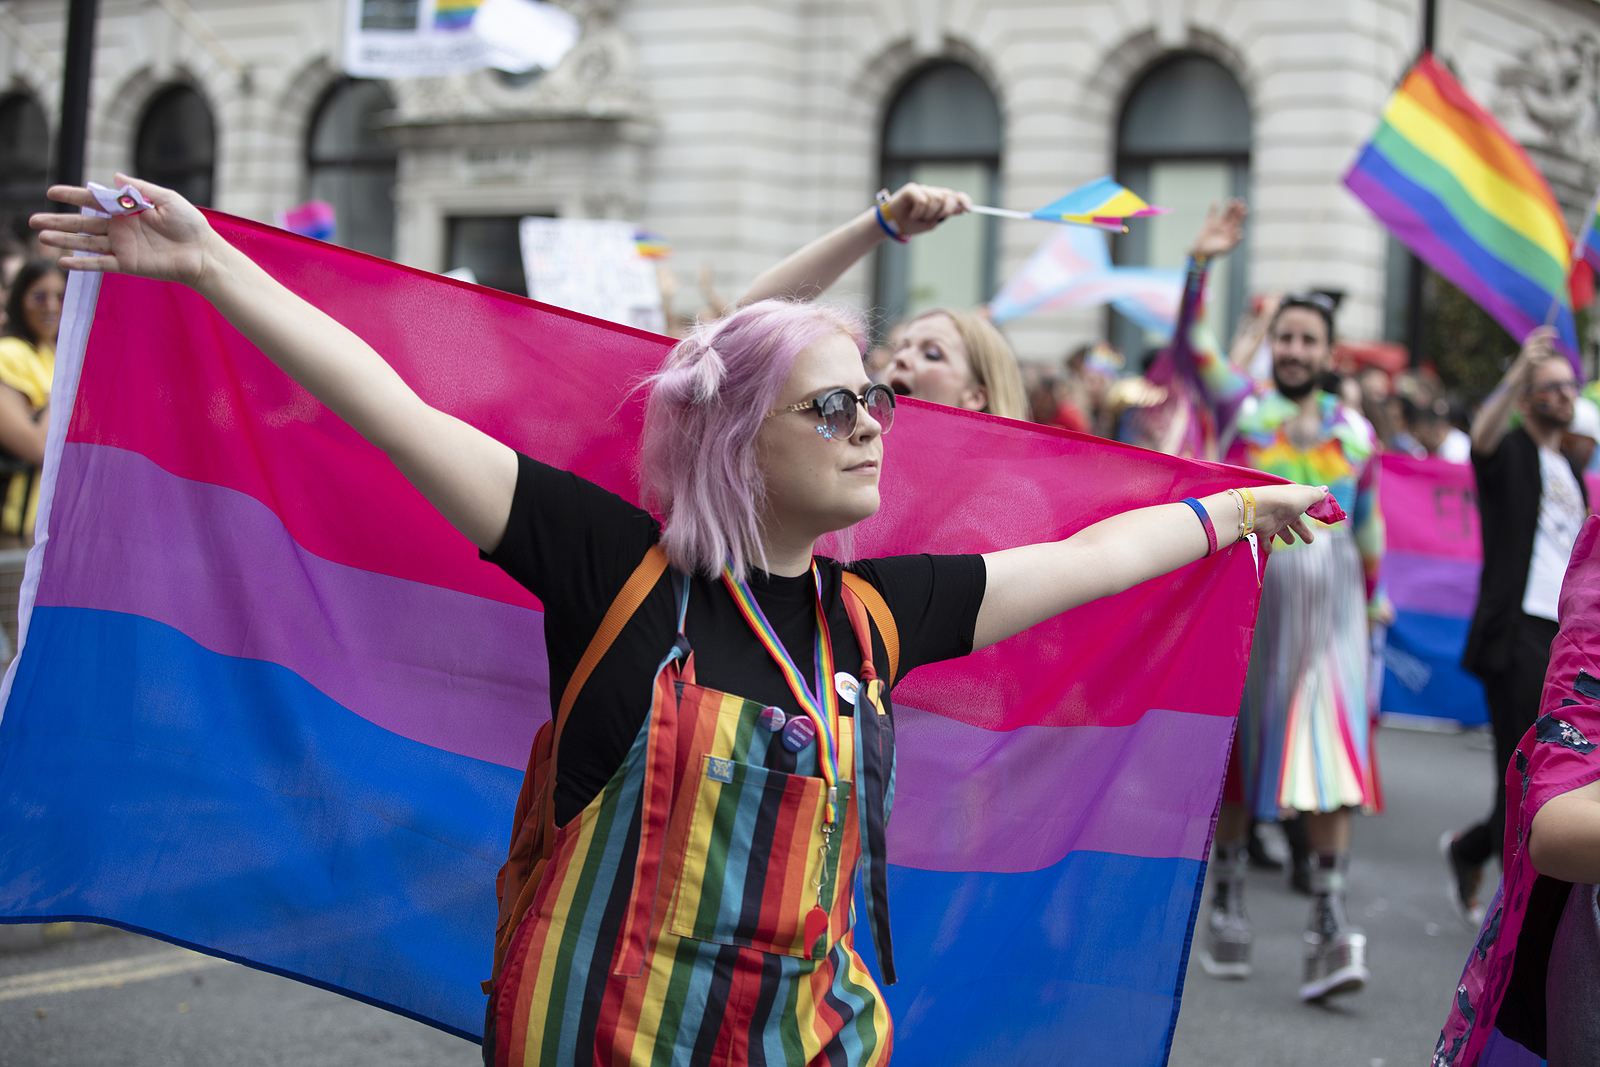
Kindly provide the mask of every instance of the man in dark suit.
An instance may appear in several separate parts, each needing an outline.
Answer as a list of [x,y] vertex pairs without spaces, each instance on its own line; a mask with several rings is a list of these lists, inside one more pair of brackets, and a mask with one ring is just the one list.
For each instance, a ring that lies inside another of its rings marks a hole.
[[[1505,819],[1504,777],[1509,759],[1536,718],[1552,642],[1558,631],[1557,600],[1574,540],[1588,512],[1582,471],[1560,452],[1562,435],[1572,421],[1578,382],[1566,357],[1552,353],[1550,329],[1536,330],[1473,421],[1471,461],[1476,475],[1483,545],[1480,593],[1462,664],[1484,681],[1495,742],[1495,801],[1490,819],[1458,834],[1447,832],[1439,842],[1451,874],[1453,897],[1465,921],[1475,926],[1483,920],[1479,890],[1485,864],[1502,850]],[[1514,407],[1522,413],[1521,425],[1509,427]]]

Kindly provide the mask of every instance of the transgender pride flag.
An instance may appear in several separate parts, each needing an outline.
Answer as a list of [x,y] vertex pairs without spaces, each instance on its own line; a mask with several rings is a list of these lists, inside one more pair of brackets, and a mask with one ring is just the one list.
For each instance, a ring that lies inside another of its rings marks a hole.
[[[471,1038],[479,1033],[496,916],[493,887],[532,736],[550,711],[540,605],[451,529],[373,447],[284,376],[192,292],[171,284],[77,275],[68,287],[38,543],[25,572],[22,651],[7,678],[0,728],[0,921],[99,919],[341,991]],[[1063,617],[964,660],[917,671],[897,689],[900,759],[889,855],[901,983],[889,990],[901,1060],[918,1065],[1030,1062],[1158,1065],[1167,1054],[1259,594],[1248,550],[1239,548]],[[218,230],[277,277],[370,341],[429,402],[632,499],[642,398],[634,384],[665,355],[667,340],[215,214]],[[1251,475],[1013,422],[907,402],[889,443],[883,512],[860,532],[862,553],[975,551],[1060,536],[1122,508],[1217,490]]]

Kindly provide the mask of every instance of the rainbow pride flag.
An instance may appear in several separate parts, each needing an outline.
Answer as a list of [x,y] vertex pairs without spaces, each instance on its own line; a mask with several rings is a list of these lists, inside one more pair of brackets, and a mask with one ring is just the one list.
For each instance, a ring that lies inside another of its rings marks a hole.
[[1481,306],[1520,341],[1550,318],[1557,330],[1557,344],[1577,366],[1578,348],[1568,276],[1571,243],[1565,220],[1545,178],[1522,149],[1431,54],[1423,54],[1386,105],[1378,129],[1346,175],[1344,183],[1402,243]]
[[483,0],[436,0],[433,23],[434,29],[447,31],[467,29]]
[[[21,649],[0,695],[0,922],[85,918],[123,926],[359,997],[466,1037],[479,1035],[496,917],[494,883],[533,734],[550,713],[541,605],[454,532],[379,452],[280,372],[194,293],[173,283],[75,274],[67,295],[37,543],[24,576]],[[1150,1067],[1166,1060],[1258,603],[1250,551],[1239,547],[1066,615],[966,659],[917,670],[896,688],[899,777],[888,851],[900,981],[888,990],[903,1062],[930,1065],[1052,1062]],[[213,213],[218,231],[291,288],[370,341],[426,399],[529,453],[636,500],[635,455],[643,399],[634,384],[666,355],[669,340]],[[883,511],[859,530],[859,552],[976,552],[1063,535],[1127,507],[1207,493],[1265,476],[906,399],[889,444]]]
[[1381,457],[1381,501],[1388,541],[1381,574],[1397,617],[1388,630],[1381,711],[1409,716],[1455,720],[1471,726],[1489,721],[1482,682],[1460,666],[1478,594],[1482,554],[1474,475],[1470,465],[1387,453]]

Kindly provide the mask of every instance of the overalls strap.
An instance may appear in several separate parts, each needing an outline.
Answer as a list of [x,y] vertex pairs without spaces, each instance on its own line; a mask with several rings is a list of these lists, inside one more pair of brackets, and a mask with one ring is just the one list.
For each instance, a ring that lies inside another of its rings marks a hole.
[[[896,984],[888,902],[886,828],[889,792],[893,761],[892,725],[884,704],[885,683],[875,673],[871,629],[868,623],[869,602],[858,592],[858,585],[865,585],[882,608],[891,628],[894,620],[876,589],[859,578],[842,586],[844,604],[862,653],[861,675],[854,718],[857,740],[857,762],[858,806],[867,915],[884,985]],[[881,623],[878,630],[889,648],[888,635]],[[899,649],[891,648],[892,660]],[[857,577],[846,572],[846,579]]]

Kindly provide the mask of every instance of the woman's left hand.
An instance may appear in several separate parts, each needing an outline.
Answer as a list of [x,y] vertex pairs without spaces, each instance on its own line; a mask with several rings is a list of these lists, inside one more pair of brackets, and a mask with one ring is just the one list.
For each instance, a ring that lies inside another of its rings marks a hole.
[[1304,517],[1305,511],[1327,496],[1327,487],[1313,487],[1295,484],[1256,487],[1253,491],[1257,504],[1255,530],[1260,539],[1268,541],[1275,536],[1281,537],[1287,544],[1293,544],[1297,536],[1308,544],[1314,539]]

